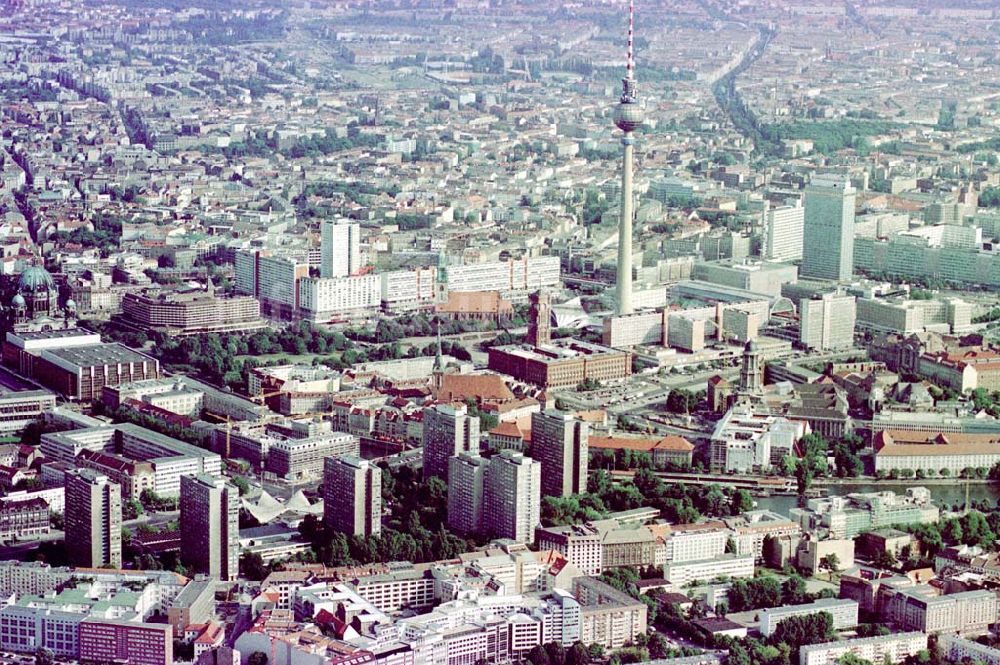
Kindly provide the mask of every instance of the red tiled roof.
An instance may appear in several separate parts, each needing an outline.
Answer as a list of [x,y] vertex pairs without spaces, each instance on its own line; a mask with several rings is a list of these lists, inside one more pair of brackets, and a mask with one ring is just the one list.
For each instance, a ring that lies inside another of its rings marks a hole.
[[695,448],[692,444],[681,436],[671,435],[658,439],[623,437],[611,437],[589,436],[588,443],[589,448],[609,449],[613,450],[622,449],[650,452],[661,450],[679,452],[690,452]]
[[443,374],[441,382],[441,387],[436,396],[437,401],[464,401],[470,397],[479,401],[504,401],[513,400],[514,396],[500,375],[490,374],[469,375],[463,374]]

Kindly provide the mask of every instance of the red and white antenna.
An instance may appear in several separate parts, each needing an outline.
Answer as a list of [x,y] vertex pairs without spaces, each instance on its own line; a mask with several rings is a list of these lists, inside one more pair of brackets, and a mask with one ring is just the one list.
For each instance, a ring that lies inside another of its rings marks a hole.
[[634,52],[633,47],[634,25],[634,0],[629,0],[629,16],[627,40],[627,59],[626,64],[627,72],[626,77],[632,80],[634,69]]

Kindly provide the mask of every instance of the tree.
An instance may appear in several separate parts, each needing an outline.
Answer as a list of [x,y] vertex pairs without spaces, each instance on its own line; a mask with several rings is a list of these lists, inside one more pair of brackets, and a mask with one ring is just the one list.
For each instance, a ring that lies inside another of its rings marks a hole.
[[799,575],[792,575],[781,584],[782,604],[789,605],[801,604],[806,602],[807,593],[805,581]]
[[898,562],[895,556],[891,551],[885,550],[879,550],[872,556],[872,564],[878,568],[889,569],[895,568]]
[[536,645],[528,652],[527,661],[533,665],[553,665],[548,653],[543,645]]
[[727,554],[736,554],[737,548],[735,541],[732,537],[728,537],[725,544],[725,548],[724,552]]
[[125,502],[124,502],[122,510],[123,518],[127,520],[135,519],[144,513],[144,509],[140,501],[134,498],[132,498]]
[[40,645],[35,652],[35,661],[36,665],[54,665],[55,661],[55,656],[51,649]]
[[768,642],[773,645],[784,643],[795,649],[801,646],[831,641],[836,635],[833,629],[833,618],[829,612],[823,611],[809,615],[795,616],[782,620],[769,638]]
[[233,485],[237,488],[240,496],[246,496],[250,491],[250,485],[248,481],[241,476],[235,476],[231,481]]
[[968,545],[977,545],[989,549],[995,541],[996,537],[985,516],[981,513],[977,511],[970,511],[959,520],[962,526],[963,535],[962,542]]
[[831,553],[821,558],[820,567],[830,572],[830,578],[832,581],[832,575],[838,571],[840,567],[839,557],[835,553]]
[[251,653],[247,660],[247,665],[268,665],[269,659],[266,653],[260,651],[256,651]]
[[545,649],[549,657],[550,662],[556,665],[564,665],[566,654],[566,649],[558,642],[552,641],[545,644]]
[[241,575],[246,578],[253,581],[262,581],[270,572],[269,568],[265,565],[261,556],[254,552],[248,552],[241,557],[240,563]]
[[737,516],[749,511],[753,510],[754,506],[752,495],[745,489],[737,489],[732,493],[731,508],[730,508],[732,516]]
[[837,665],[873,665],[871,661],[859,657],[851,653],[847,653],[836,660]]
[[801,463],[797,465],[795,472],[796,476],[798,493],[801,495],[806,493],[811,487],[813,479],[813,472],[809,465],[805,463]]
[[653,631],[650,635],[646,646],[652,659],[658,659],[667,658],[671,648],[670,644],[664,636],[659,631]]
[[587,647],[582,642],[576,642],[566,651],[565,665],[590,665],[591,661],[591,656]]

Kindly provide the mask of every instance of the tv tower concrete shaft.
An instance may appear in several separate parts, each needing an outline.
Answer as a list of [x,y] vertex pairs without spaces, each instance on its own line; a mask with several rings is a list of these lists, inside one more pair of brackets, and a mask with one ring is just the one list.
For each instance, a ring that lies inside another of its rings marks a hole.
[[622,81],[622,94],[614,114],[614,122],[624,133],[622,140],[623,152],[621,214],[619,226],[617,280],[616,284],[617,314],[623,315],[632,313],[632,241],[633,207],[633,159],[634,141],[632,132],[644,123],[644,111],[637,101],[637,88],[634,76],[634,54],[633,50],[634,10],[633,0],[630,0],[627,45],[626,74]]
[[621,215],[619,227],[618,258],[616,291],[617,295],[617,311],[619,315],[631,314],[633,310],[632,301],[632,269],[633,205],[633,160],[634,140],[630,132],[626,132],[622,140],[623,150]]

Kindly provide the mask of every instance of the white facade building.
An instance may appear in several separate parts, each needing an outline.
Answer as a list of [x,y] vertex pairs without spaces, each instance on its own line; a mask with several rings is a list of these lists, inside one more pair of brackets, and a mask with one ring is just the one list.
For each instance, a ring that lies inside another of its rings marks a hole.
[[666,564],[663,569],[665,578],[669,580],[672,585],[679,588],[695,581],[710,581],[718,577],[727,577],[732,579],[753,577],[755,560],[753,554],[724,554],[715,558],[696,561],[675,562]]
[[800,650],[799,665],[833,665],[849,654],[872,663],[882,663],[886,661],[893,663],[902,663],[909,657],[927,648],[928,636],[920,632],[906,632],[872,637],[843,640],[828,643],[803,646]]
[[483,505],[483,518],[490,533],[496,537],[510,539],[516,542],[531,542],[534,538],[534,531],[540,520],[541,464],[522,454],[511,450],[506,450],[491,458],[487,469]]
[[354,274],[361,268],[360,245],[360,227],[357,223],[353,223],[345,220],[324,220],[321,225],[321,252],[320,277],[327,278],[346,277]]
[[818,298],[804,299],[800,301],[800,342],[806,349],[823,350],[849,348],[853,345],[856,314],[856,302],[854,296],[827,293]]
[[768,637],[774,633],[781,621],[795,616],[809,616],[821,612],[827,612],[833,617],[833,630],[840,630],[853,627],[858,624],[858,616],[859,604],[853,600],[825,598],[808,604],[784,606],[760,610],[760,625],[759,629],[762,636]]
[[766,232],[764,251],[764,257],[771,260],[786,261],[796,261],[802,259],[805,216],[805,210],[797,200],[795,205],[785,205],[771,208],[767,211],[765,224]]
[[501,261],[477,263],[447,267],[447,287],[449,291],[462,292],[477,291],[526,292],[559,285],[560,279],[560,259],[556,256],[543,256]]
[[379,274],[382,307],[388,312],[402,312],[431,306],[435,303],[437,278],[437,267],[432,267],[387,272]]
[[317,323],[325,323],[372,313],[378,309],[381,301],[379,276],[373,274],[351,277],[327,278],[305,278],[299,282],[299,303],[302,317]]

